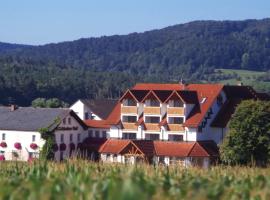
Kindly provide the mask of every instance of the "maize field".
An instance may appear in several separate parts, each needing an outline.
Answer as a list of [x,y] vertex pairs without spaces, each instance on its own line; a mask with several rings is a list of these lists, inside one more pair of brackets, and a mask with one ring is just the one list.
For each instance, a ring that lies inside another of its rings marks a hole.
[[270,170],[266,168],[230,167],[219,166],[208,169],[192,168],[183,168],[175,166],[168,167],[164,166],[136,165],[111,164],[93,163],[88,161],[78,160],[71,160],[61,163],[36,161],[36,163],[6,162],[0,162],[0,199],[27,199],[31,200],[44,199],[73,199],[86,199],[131,200],[147,200],[152,199],[156,200],[177,199],[196,199],[200,200],[209,199],[236,199],[270,199]]

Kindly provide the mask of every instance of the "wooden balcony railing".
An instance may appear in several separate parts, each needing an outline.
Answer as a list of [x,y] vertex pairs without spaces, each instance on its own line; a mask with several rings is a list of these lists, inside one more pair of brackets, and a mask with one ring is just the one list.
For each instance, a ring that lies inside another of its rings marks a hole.
[[146,132],[147,131],[160,131],[160,127],[159,126],[157,123],[145,123]]
[[123,129],[126,130],[137,130],[138,128],[135,123],[122,122],[124,123],[122,123],[123,125]]
[[144,114],[153,114],[160,115],[161,113],[161,108],[159,107],[144,107]]
[[128,114],[132,113],[133,114],[137,114],[137,107],[135,106],[122,106],[121,109],[121,113],[124,114]]
[[167,110],[167,114],[170,115],[184,115],[184,108],[182,107],[168,107]]
[[168,124],[168,131],[181,132],[185,131],[185,129],[182,124]]

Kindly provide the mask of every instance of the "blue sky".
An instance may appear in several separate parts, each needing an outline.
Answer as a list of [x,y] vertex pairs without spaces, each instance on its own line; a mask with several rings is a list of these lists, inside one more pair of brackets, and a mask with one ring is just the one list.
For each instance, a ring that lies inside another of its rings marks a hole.
[[83,37],[96,37],[104,35],[123,34],[134,32],[142,32],[148,30],[162,28],[171,25],[183,23],[195,20],[205,20],[209,19],[216,20],[231,20],[254,19],[260,19],[270,17],[270,0],[42,0],[6,0],[0,2],[0,41],[5,42],[29,44],[41,44],[79,39]]

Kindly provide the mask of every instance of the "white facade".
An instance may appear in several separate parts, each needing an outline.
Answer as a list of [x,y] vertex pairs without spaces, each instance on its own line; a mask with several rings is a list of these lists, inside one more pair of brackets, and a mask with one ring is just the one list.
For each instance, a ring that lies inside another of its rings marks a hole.
[[89,119],[98,120],[102,120],[99,116],[94,113],[89,107],[80,100],[76,101],[70,108],[72,110],[81,118],[79,119],[85,120]]
[[[33,158],[39,158],[39,153],[43,146],[45,142],[41,137],[40,133],[36,131],[29,131],[7,130],[0,130],[0,143],[5,142],[8,147],[0,147],[0,155],[3,155],[5,158],[5,160],[14,160],[27,161]],[[87,136],[87,132],[70,114],[64,118],[60,124],[53,133],[55,136],[55,141],[58,146],[58,151],[55,152],[55,160],[59,161],[60,159],[64,159],[70,157],[70,143],[74,143],[76,147],[78,143],[82,142]],[[65,151],[60,151],[59,145],[63,143],[67,146]],[[30,147],[31,143],[37,144],[38,148],[34,150]],[[14,145],[18,142],[21,146],[21,149],[16,149]]]

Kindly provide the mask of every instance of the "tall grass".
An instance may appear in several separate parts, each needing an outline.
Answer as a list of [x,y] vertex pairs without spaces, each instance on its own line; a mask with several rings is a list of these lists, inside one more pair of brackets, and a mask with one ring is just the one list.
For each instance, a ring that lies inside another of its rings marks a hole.
[[87,161],[77,160],[71,160],[64,163],[33,163],[33,164],[8,162],[0,163],[0,199],[28,199],[32,200],[41,199],[109,199],[113,200],[130,199],[138,200],[149,199],[196,199],[200,200],[207,199],[270,199],[270,170],[257,168],[229,167],[214,167],[207,170],[195,168],[188,169],[177,167],[167,167],[161,166],[157,167],[146,165],[133,165],[91,163]]

